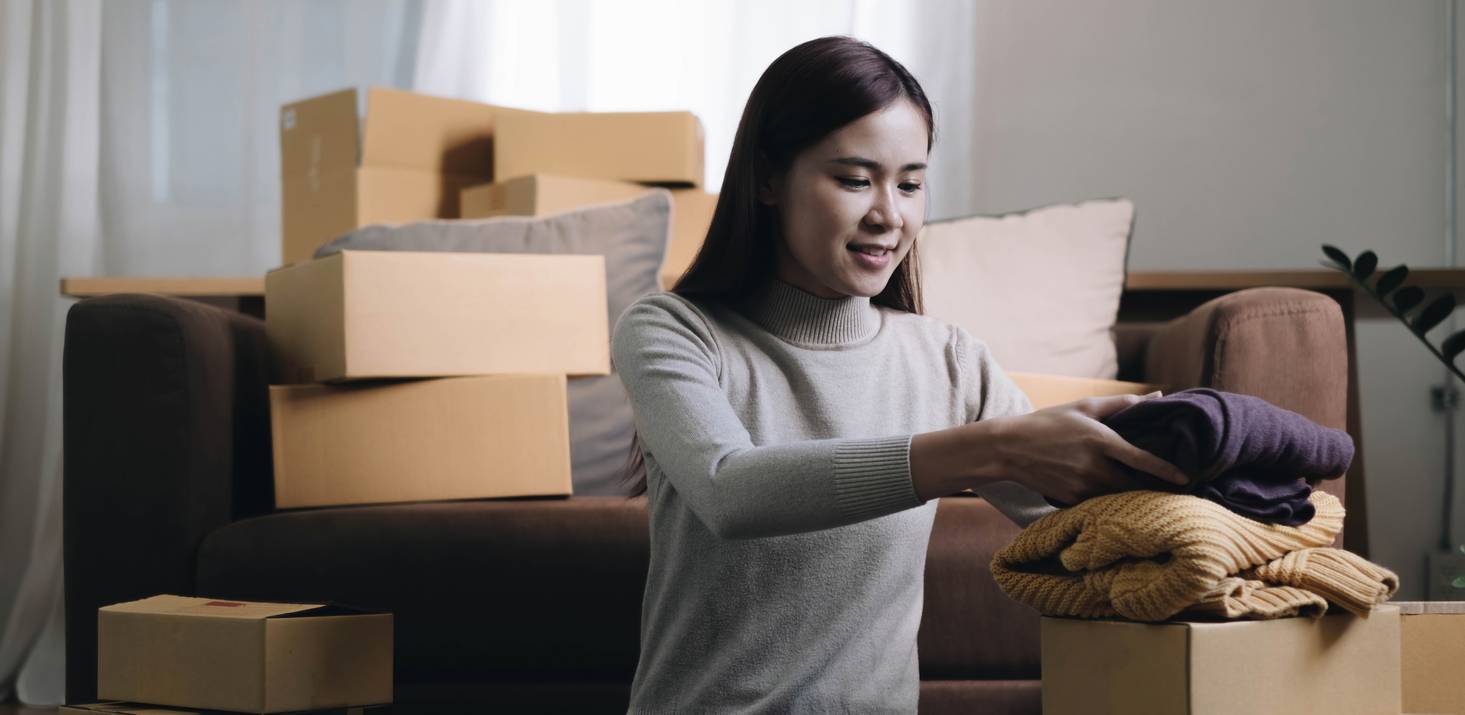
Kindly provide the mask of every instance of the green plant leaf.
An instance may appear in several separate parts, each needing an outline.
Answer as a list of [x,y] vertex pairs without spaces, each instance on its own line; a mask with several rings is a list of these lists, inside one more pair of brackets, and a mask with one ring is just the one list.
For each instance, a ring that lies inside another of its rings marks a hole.
[[1424,294],[1423,290],[1416,286],[1406,286],[1398,290],[1394,294],[1392,299],[1396,308],[1400,314],[1406,313],[1419,304],[1424,299]]
[[1386,295],[1402,285],[1408,274],[1408,270],[1407,266],[1401,264],[1381,275],[1376,282],[1376,292],[1380,298],[1385,297]]
[[[1440,350],[1446,362],[1453,362],[1454,358],[1463,350],[1465,350],[1465,330],[1461,330],[1445,338],[1441,343]],[[1462,552],[1465,552],[1465,547],[1462,547]]]
[[1455,307],[1455,299],[1453,294],[1447,293],[1436,298],[1415,317],[1411,325],[1415,332],[1422,336],[1450,315]]
[[1451,583],[1452,587],[1457,588],[1465,588],[1465,576],[1456,577]]
[[1370,250],[1364,250],[1355,260],[1352,269],[1353,274],[1361,281],[1365,280],[1373,273],[1376,268],[1378,261],[1376,254]]
[[1322,244],[1322,250],[1333,262],[1346,271],[1351,271],[1352,267],[1352,263],[1346,254],[1338,248],[1328,244]]

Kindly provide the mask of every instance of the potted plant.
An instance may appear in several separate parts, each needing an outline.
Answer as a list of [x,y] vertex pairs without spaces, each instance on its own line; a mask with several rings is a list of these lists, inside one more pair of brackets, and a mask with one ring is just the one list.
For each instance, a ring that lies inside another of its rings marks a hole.
[[[1446,367],[1453,376],[1465,380],[1465,375],[1453,362],[1465,348],[1465,329],[1448,334],[1438,345],[1430,343],[1426,334],[1450,316],[1456,306],[1454,294],[1446,292],[1426,301],[1426,292],[1417,286],[1406,285],[1409,269],[1402,264],[1377,274],[1378,258],[1372,250],[1364,250],[1351,260],[1344,251],[1324,243],[1321,248],[1327,259],[1322,265],[1343,272],[1359,290],[1371,296],[1389,312],[1401,321]],[[1447,434],[1445,463],[1446,474],[1439,548],[1428,555],[1428,567],[1431,580],[1429,594],[1432,600],[1465,600],[1465,545],[1456,544],[1451,533],[1453,516],[1454,484],[1453,424]],[[1435,389],[1435,404],[1441,409],[1453,411],[1456,405],[1454,384]]]

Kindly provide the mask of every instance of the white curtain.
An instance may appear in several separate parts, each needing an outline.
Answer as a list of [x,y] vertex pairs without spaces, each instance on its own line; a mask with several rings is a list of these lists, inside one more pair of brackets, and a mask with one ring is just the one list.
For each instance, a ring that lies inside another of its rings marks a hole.
[[503,2],[396,0],[218,0],[0,0],[0,344],[0,702],[13,692],[29,704],[53,704],[62,701],[60,362],[65,311],[71,303],[56,294],[60,276],[257,275],[279,263],[279,166],[276,119],[280,104],[348,86],[382,85],[545,110],[692,110],[705,122],[708,189],[717,191],[744,102],[758,76],[777,55],[801,41],[828,34],[848,34],[870,41],[905,64],[921,80],[936,110],[938,138],[928,174],[933,219],[970,212],[972,155],[968,124],[975,107],[974,8],[957,0],[914,3],[895,0],[663,0]]
[[935,109],[938,136],[928,172],[932,219],[971,213],[972,149],[970,118],[976,109],[975,32],[976,6],[963,0],[805,0],[620,0],[610,3],[587,0],[543,0],[531,3],[508,0],[435,0],[425,6],[413,84],[419,91],[545,111],[616,111],[689,110],[701,117],[706,134],[706,185],[711,192],[719,189],[742,107],[758,77],[778,55],[802,41],[839,33],[867,40],[905,65],[920,81]]
[[61,689],[60,360],[65,303],[58,298],[56,278],[61,274],[86,275],[95,270],[99,233],[96,208],[100,118],[98,103],[102,9],[99,0],[61,0],[54,2],[7,0],[0,8],[0,160],[0,348],[0,543],[0,696],[19,685],[23,696],[45,702],[59,701]]
[[258,275],[280,262],[277,114],[282,103],[354,85],[410,86],[421,10],[416,0],[261,1],[101,0],[0,0],[0,257],[0,702],[13,694],[26,704],[58,704],[64,697],[61,543],[61,353],[65,311],[71,303],[57,294],[62,276]]

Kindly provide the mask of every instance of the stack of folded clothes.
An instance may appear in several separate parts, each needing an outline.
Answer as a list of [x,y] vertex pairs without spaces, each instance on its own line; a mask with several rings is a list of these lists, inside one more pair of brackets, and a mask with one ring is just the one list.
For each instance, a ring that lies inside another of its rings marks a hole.
[[1352,553],[1329,547],[1342,528],[1344,511],[1335,496],[1311,489],[1312,480],[1343,475],[1353,455],[1353,443],[1345,432],[1320,426],[1302,416],[1250,396],[1199,388],[1147,400],[1102,420],[1128,441],[1172,462],[1193,478],[1189,487],[1166,487],[1156,478],[1156,488],[1100,496],[1051,514],[1030,525],[993,558],[992,571],[997,584],[1011,597],[1048,615],[1088,617],[1118,616],[1141,621],[1161,621],[1183,613],[1231,618],[1269,618],[1326,612],[1329,602],[1362,616],[1393,595],[1398,586],[1397,575]]
[[[1210,499],[1237,513],[1265,522],[1296,526],[1310,521],[1314,510],[1308,499],[1314,481],[1344,475],[1354,455],[1353,441],[1345,431],[1321,426],[1301,415],[1273,405],[1258,397],[1197,387],[1141,402],[1100,420],[1127,441],[1164,458],[1192,477],[1188,492]],[[1139,475],[1150,480],[1156,490],[1175,490],[1174,486],[1148,475]]]

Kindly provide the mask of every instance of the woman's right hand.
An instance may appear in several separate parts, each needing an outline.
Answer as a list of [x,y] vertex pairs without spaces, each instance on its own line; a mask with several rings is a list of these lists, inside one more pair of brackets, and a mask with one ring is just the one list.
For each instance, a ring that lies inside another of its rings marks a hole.
[[1145,395],[1123,395],[1087,398],[1046,408],[1022,415],[999,418],[991,421],[1001,423],[1002,471],[1013,481],[1021,483],[1055,502],[1071,505],[1101,494],[1153,487],[1123,468],[1122,464],[1177,485],[1189,484],[1188,477],[1171,463],[1130,443],[1099,420],[1115,412],[1160,394],[1156,392]]

